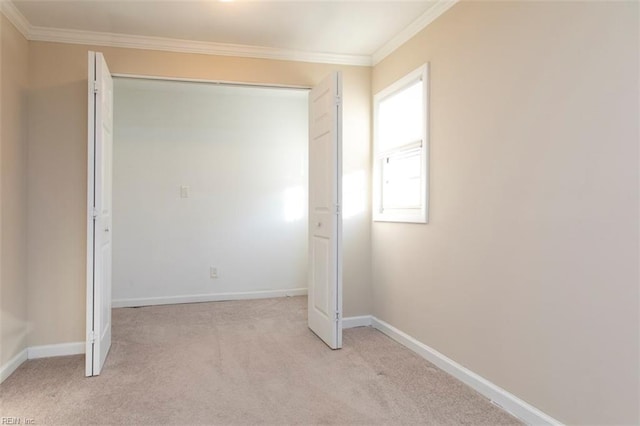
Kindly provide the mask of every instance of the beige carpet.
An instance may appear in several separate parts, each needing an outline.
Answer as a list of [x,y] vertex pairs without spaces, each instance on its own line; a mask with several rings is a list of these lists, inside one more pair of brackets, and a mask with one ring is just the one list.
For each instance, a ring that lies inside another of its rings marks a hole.
[[71,356],[28,361],[0,386],[0,415],[34,419],[37,424],[350,424],[518,424],[517,420],[493,405],[480,395],[374,329],[360,328],[345,330],[343,350],[331,351],[306,328],[306,297],[114,309],[113,343],[102,376],[84,379],[84,356]]

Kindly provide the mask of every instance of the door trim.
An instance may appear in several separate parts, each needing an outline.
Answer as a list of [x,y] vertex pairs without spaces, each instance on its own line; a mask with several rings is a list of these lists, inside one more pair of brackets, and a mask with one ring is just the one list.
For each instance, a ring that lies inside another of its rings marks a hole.
[[293,85],[270,83],[259,83],[223,80],[203,79],[193,78],[171,77],[138,74],[116,73],[112,73],[112,78],[123,78],[149,80],[156,80],[181,82],[204,83],[209,84],[229,86],[254,87],[280,89],[288,89],[310,91],[312,87],[304,85]]

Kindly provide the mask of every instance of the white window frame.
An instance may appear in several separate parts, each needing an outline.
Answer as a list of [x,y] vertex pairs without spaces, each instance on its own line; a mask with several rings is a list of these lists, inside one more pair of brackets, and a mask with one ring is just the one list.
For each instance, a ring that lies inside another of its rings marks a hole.
[[[427,63],[403,77],[378,93],[374,97],[374,131],[373,170],[373,221],[416,223],[428,223],[429,201],[429,141],[428,137],[429,115],[429,68]],[[419,80],[423,80],[423,100],[424,110],[422,128],[422,140],[410,142],[388,150],[382,151],[378,148],[378,117],[380,103],[384,100]],[[421,157],[421,179],[420,184],[422,199],[421,205],[416,208],[383,209],[382,178],[382,165],[387,158],[415,150],[419,146]]]

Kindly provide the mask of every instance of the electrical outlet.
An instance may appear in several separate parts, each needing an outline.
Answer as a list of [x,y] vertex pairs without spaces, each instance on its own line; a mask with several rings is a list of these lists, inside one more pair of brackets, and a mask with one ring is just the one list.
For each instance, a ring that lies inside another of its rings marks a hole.
[[214,279],[217,278],[218,278],[218,272],[217,268],[212,266],[211,268],[210,266],[210,278]]

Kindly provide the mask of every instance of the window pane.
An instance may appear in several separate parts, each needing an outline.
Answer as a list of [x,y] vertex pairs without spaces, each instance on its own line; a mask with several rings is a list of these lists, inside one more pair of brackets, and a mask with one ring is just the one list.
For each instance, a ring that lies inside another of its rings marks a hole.
[[414,149],[408,152],[388,157],[382,159],[382,209],[405,208],[420,208],[422,202],[421,185],[421,153],[420,149]]
[[423,98],[423,80],[419,80],[400,91],[380,101],[378,109],[378,149],[383,151],[395,147],[423,139],[422,128],[422,124],[424,119]]

